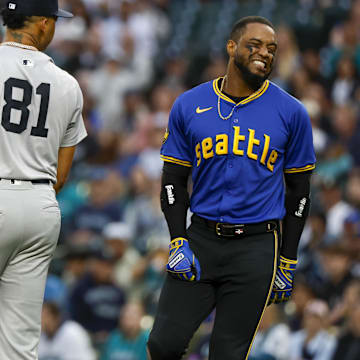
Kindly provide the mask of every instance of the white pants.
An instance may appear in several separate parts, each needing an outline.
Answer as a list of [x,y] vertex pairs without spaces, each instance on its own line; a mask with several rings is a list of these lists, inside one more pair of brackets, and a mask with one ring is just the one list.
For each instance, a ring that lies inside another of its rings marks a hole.
[[41,327],[41,314],[46,278],[50,262],[57,243],[60,229],[61,217],[54,190],[50,184],[33,184],[29,181],[13,182],[7,180],[0,180],[0,360],[36,360]]

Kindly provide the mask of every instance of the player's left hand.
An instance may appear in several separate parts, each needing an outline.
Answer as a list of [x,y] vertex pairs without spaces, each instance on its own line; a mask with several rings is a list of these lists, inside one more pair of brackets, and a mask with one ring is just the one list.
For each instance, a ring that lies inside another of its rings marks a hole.
[[296,269],[297,260],[288,259],[280,255],[279,265],[278,266],[272,291],[269,301],[269,304],[276,303],[280,303],[288,301],[290,298],[292,293],[293,285],[294,274]]
[[200,278],[200,265],[198,260],[189,246],[188,241],[184,238],[179,237],[174,239],[170,242],[169,249],[169,259],[166,268],[168,272],[179,275],[178,276],[181,280],[194,281],[194,280],[198,281]]

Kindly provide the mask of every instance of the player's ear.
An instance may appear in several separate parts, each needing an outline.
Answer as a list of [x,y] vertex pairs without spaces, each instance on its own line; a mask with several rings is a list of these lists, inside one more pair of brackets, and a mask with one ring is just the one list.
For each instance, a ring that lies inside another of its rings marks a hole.
[[47,17],[40,17],[38,22],[39,28],[42,33],[46,32],[47,27],[48,23],[48,21],[49,21]]
[[230,58],[231,57],[235,57],[235,54],[237,45],[235,41],[230,39],[229,39],[227,43],[227,52]]

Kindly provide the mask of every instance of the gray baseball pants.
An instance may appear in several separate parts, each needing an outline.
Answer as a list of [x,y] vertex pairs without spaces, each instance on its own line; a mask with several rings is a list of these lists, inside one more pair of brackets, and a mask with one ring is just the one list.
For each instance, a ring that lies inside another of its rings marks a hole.
[[46,278],[50,262],[57,243],[60,229],[61,217],[59,208],[52,185],[48,184],[33,184],[29,181],[13,181],[1,179],[0,184],[0,360],[36,360],[41,327],[41,314]]

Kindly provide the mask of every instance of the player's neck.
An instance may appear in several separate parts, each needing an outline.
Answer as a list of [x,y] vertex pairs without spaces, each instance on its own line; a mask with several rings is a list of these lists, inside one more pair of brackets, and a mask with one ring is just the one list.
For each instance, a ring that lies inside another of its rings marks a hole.
[[35,36],[30,33],[23,30],[10,30],[8,29],[5,36],[4,41],[4,42],[21,44],[26,46],[35,47],[33,48],[39,49],[39,45],[35,38]]
[[247,97],[254,93],[254,89],[250,87],[240,75],[238,71],[233,67],[229,65],[225,79],[225,82],[223,87],[223,91],[235,97]]

